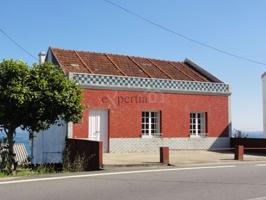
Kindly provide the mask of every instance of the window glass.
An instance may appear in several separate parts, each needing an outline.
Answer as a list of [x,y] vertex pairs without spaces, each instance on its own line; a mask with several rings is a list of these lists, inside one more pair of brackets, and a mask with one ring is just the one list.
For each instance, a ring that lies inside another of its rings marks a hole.
[[146,112],[142,112],[142,133],[143,135],[152,136],[159,136],[160,132],[160,123],[160,112],[144,111]]
[[190,134],[193,135],[199,135],[203,136],[206,135],[206,113],[202,112],[198,113],[190,113]]

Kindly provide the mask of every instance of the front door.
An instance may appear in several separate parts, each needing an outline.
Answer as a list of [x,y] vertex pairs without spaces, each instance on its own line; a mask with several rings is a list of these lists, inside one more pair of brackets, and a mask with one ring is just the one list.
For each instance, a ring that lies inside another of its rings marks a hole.
[[103,143],[103,152],[107,152],[108,150],[108,112],[107,110],[99,109],[92,109],[94,110],[89,110],[89,140],[102,141]]

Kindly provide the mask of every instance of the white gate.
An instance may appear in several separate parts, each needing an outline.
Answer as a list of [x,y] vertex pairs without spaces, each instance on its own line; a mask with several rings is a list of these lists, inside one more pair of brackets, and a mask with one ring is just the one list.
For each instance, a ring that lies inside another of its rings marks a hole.
[[60,121],[60,125],[55,124],[50,127],[49,129],[35,133],[33,138],[32,145],[32,163],[34,164],[55,163],[62,163],[63,159],[63,153],[65,146],[65,141],[67,129],[66,123]]
[[108,152],[108,110],[94,109],[93,110],[89,110],[89,140],[102,141],[103,143],[103,152]]

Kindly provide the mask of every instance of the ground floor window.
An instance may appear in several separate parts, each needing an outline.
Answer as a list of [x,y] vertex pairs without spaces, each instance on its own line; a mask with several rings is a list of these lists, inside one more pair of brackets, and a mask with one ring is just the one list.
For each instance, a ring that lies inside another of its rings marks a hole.
[[193,136],[206,136],[206,113],[204,112],[192,112],[194,113],[190,113],[190,134]]
[[160,112],[158,111],[145,111],[143,112],[142,113],[142,135],[145,136],[149,137],[156,136],[160,136]]

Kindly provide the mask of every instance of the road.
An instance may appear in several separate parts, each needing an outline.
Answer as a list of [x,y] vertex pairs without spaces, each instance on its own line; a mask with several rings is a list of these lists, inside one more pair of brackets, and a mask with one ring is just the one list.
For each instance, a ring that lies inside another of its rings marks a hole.
[[81,175],[77,177],[59,177],[44,179],[40,178],[36,179],[30,179],[15,181],[0,181],[0,199],[5,200],[91,200],[158,200],[201,200],[266,200],[266,165],[250,164],[246,165],[209,167],[175,168],[168,169],[135,171],[115,172],[108,173],[104,172],[98,172]]

